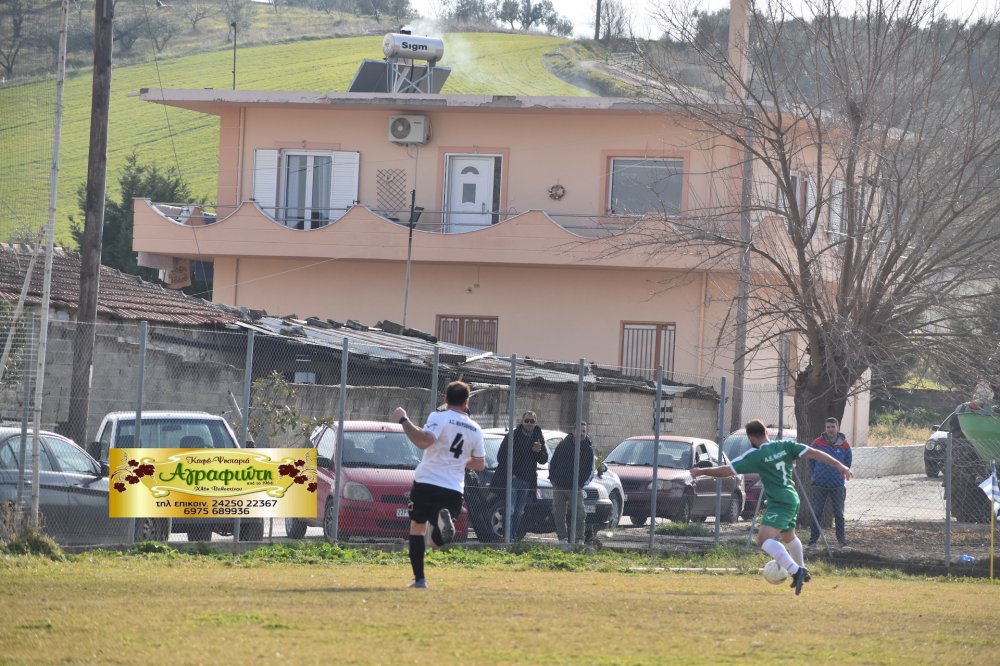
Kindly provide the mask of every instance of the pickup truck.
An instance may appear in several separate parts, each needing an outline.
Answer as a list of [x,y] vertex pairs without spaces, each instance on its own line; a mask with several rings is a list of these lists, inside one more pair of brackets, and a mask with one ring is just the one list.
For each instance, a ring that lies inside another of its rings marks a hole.
[[[123,411],[108,413],[99,425],[97,439],[88,445],[87,450],[101,465],[104,473],[108,472],[111,448],[240,448],[233,430],[223,417],[204,412],[158,411],[143,411],[140,432],[140,442],[135,442],[135,411]],[[235,523],[233,519],[202,518],[174,518],[162,520],[154,536],[165,541],[170,533],[186,533],[189,541],[209,541],[213,532],[223,535],[233,535]],[[240,520],[240,541],[258,541],[263,538],[264,522],[260,517]]]

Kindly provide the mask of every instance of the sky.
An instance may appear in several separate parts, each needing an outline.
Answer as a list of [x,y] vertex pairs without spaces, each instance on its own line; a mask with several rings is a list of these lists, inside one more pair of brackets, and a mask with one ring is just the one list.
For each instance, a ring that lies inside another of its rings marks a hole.
[[[551,0],[558,13],[572,21],[574,25],[574,37],[592,37],[594,28],[595,0]],[[661,3],[665,5],[672,0],[623,0],[633,17],[633,28],[636,35],[647,38],[657,38],[662,31],[651,17],[651,10]],[[954,14],[965,13],[978,7],[981,13],[987,9],[995,9],[997,0],[941,0],[948,4]],[[685,4],[705,10],[712,11],[729,6],[729,0],[687,0]],[[440,5],[439,0],[410,0],[410,4],[424,17],[434,18],[433,8]]]

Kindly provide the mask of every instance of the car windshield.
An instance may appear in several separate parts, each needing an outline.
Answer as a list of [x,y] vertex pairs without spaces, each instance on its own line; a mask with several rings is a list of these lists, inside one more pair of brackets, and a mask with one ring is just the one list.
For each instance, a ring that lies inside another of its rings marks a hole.
[[117,438],[117,447],[125,448],[239,448],[223,421],[216,419],[203,419],[195,417],[177,417],[161,419],[143,419],[140,435],[141,443],[134,443],[135,425],[134,419],[124,419],[119,422]]
[[[654,463],[654,440],[627,440],[618,445],[607,457],[604,462],[608,464],[615,464],[633,466],[647,466],[652,467]],[[691,445],[685,442],[669,440],[660,440],[659,445],[658,466],[677,469],[690,469],[692,460]]]
[[750,448],[750,444],[749,440],[745,434],[736,433],[729,436],[723,441],[723,451],[727,458],[732,460],[743,454]]
[[401,432],[363,432],[353,431],[344,433],[344,442],[342,454],[344,467],[357,467],[414,470],[422,459],[422,452]]
[[[486,433],[484,437],[485,453],[486,451],[485,469],[490,470],[495,470],[497,466],[497,459],[500,447],[504,437],[503,435]],[[546,441],[545,445],[548,453],[550,459],[554,451],[554,443]],[[538,469],[547,469],[548,465],[547,463],[538,465]]]

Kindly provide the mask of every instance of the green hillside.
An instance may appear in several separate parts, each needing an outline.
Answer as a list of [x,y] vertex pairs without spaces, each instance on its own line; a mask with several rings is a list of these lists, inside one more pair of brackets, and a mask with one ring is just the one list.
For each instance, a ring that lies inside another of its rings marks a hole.
[[[176,167],[190,185],[193,195],[215,201],[218,131],[215,117],[139,101],[135,95],[142,88],[232,88],[232,52],[228,49],[113,69],[108,158],[109,195],[115,196],[119,171],[128,153],[135,151],[143,163],[154,162],[162,168]],[[0,88],[0,241],[46,224],[55,96],[53,80]],[[544,55],[568,43],[564,40],[547,36],[479,33],[457,33],[445,35],[445,58],[441,64],[453,68],[444,93],[582,96],[591,94],[548,73],[542,65]],[[363,58],[381,58],[381,36],[320,40],[242,48],[237,53],[237,88],[242,89],[345,91]],[[91,85],[89,71],[66,78],[57,210],[57,244],[71,245],[69,215],[80,218],[75,191],[86,178]]]

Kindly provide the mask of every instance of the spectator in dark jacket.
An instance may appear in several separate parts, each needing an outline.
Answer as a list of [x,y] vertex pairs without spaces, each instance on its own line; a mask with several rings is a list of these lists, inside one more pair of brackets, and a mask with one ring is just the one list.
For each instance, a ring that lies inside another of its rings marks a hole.
[[529,493],[535,492],[537,485],[537,465],[548,462],[548,451],[544,444],[544,437],[534,412],[528,411],[523,414],[521,425],[506,435],[501,443],[497,457],[497,466],[490,483],[491,489],[502,496],[505,494],[507,474],[508,448],[512,448],[512,480],[511,517],[510,521],[512,540],[520,539],[520,525]]
[[[832,508],[837,540],[842,549],[849,547],[846,540],[844,520],[844,511],[846,491],[844,480],[840,473],[834,467],[815,460],[810,460],[811,471],[813,520],[811,526],[811,534],[807,548],[815,550],[820,535],[825,505],[829,499]],[[828,454],[849,468],[852,464],[852,450],[844,435],[839,432],[839,422],[835,417],[826,418],[824,434],[814,440],[811,446]]]
[[[580,434],[579,461],[576,482],[574,486],[574,464],[576,444],[572,431],[562,440],[553,453],[549,468],[549,477],[553,487],[553,518],[559,541],[570,541],[571,536],[575,536],[576,544],[583,544],[585,534],[585,509],[581,490],[593,476],[595,468],[592,443],[587,434],[587,423],[581,422]],[[570,535],[567,522],[572,515],[572,502],[576,501],[576,527],[574,535]]]

